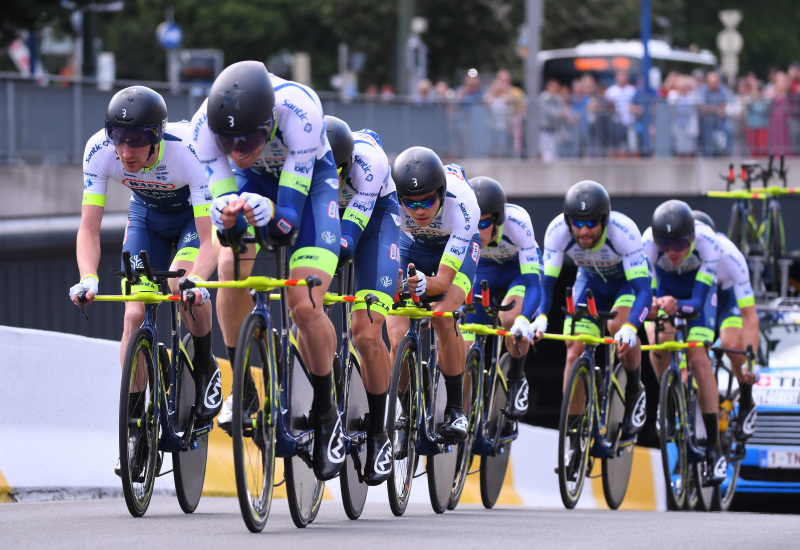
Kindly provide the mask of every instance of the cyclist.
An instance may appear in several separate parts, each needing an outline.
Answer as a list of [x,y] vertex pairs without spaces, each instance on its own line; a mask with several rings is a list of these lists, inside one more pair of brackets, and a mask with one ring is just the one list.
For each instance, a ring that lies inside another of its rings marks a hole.
[[[424,294],[432,296],[447,294],[446,299],[433,305],[435,311],[454,311],[462,305],[471,286],[480,254],[480,236],[477,227],[480,211],[462,167],[454,164],[443,166],[435,152],[428,148],[416,146],[405,150],[396,159],[391,170],[402,209],[400,245],[401,266],[415,266],[416,274],[407,278],[408,291],[418,296]],[[439,361],[446,385],[447,403],[440,435],[456,441],[466,437],[468,422],[463,411],[463,376],[466,358],[466,347],[460,333],[453,330],[452,319],[436,316],[430,320],[439,342]],[[408,320],[398,316],[392,316],[386,321],[393,357],[402,338],[408,330]]]
[[[706,224],[715,232],[721,251],[717,274],[718,295],[716,321],[720,337],[720,345],[725,348],[742,349],[749,344],[755,352],[759,345],[759,320],[755,305],[755,300],[746,259],[739,249],[723,233],[716,233],[714,221],[709,215],[702,211],[692,210],[694,219]],[[757,381],[755,373],[744,373],[742,368],[746,358],[741,354],[728,354],[733,371],[739,385],[739,410],[736,436],[741,440],[745,440],[752,436],[755,430],[757,415],[756,406],[752,396],[752,386]]]
[[[511,367],[507,376],[509,397],[505,415],[510,419],[518,419],[527,412],[529,387],[524,370],[529,343],[533,337],[529,323],[537,309],[541,295],[539,271],[540,252],[528,212],[519,206],[507,203],[506,195],[500,183],[492,178],[481,176],[470,179],[469,183],[475,194],[480,210],[480,218],[478,224],[481,240],[481,253],[473,286],[477,295],[481,292],[481,281],[488,280],[490,296],[504,296],[503,305],[515,300],[512,310],[500,312],[501,323],[515,336],[506,336],[506,346],[511,356]],[[476,313],[467,315],[468,322],[490,324],[491,320],[479,300],[474,299]],[[465,340],[474,340],[474,333],[464,333]]]
[[[573,289],[573,296],[576,302],[585,301],[585,290],[592,290],[598,309],[617,311],[619,315],[608,321],[608,331],[614,336],[620,361],[627,372],[625,411],[622,424],[622,439],[631,439],[641,431],[646,419],[646,396],[641,379],[641,343],[636,333],[648,314],[652,299],[651,284],[640,231],[630,218],[619,212],[610,210],[610,198],[601,184],[588,180],[583,180],[573,185],[566,193],[562,213],[548,225],[544,243],[544,274],[541,299],[538,314],[531,326],[537,338],[545,331],[554,288],[566,254],[579,267]],[[583,343],[566,341],[567,354],[564,381],[565,385],[572,364],[582,354]],[[576,323],[575,333],[599,336],[601,331],[598,320],[586,318]],[[568,316],[564,325],[564,334],[570,334],[571,320]]]
[[[653,301],[653,310],[662,310],[667,314],[699,312],[699,317],[688,322],[688,341],[713,341],[715,316],[713,311],[714,297],[709,295],[715,282],[720,255],[720,248],[713,230],[703,223],[695,222],[690,208],[684,201],[670,200],[658,206],[654,212],[651,225],[643,235],[645,252],[655,274],[656,292]],[[726,478],[727,461],[721,450],[718,425],[719,395],[708,355],[704,347],[686,349],[687,361],[698,386],[699,402],[707,435],[707,463],[709,467],[705,475],[707,482],[718,483]],[[669,366],[669,354],[651,350],[650,359],[658,379]],[[654,341],[655,327],[651,324],[647,328],[649,341]],[[664,332],[661,339],[674,339],[674,333]]]
[[357,296],[362,297],[372,293],[380,299],[371,306],[372,321],[368,315],[365,304],[354,304],[350,321],[354,344],[361,357],[362,375],[370,410],[364,480],[369,485],[378,485],[387,478],[391,469],[392,448],[387,435],[385,419],[388,389],[391,372],[389,352],[382,338],[383,325],[393,300],[387,292],[394,292],[399,265],[397,250],[400,233],[399,207],[389,161],[382,148],[380,137],[369,129],[353,132],[345,121],[331,116],[325,116],[327,136],[339,174],[339,206],[342,223],[341,249],[339,255],[340,263],[355,255],[355,288]]
[[[190,126],[185,123],[167,123],[167,107],[160,94],[144,86],[132,86],[119,91],[110,99],[105,116],[105,127],[88,140],[83,161],[84,187],[81,220],[77,236],[76,253],[81,280],[69,290],[72,301],[79,305],[78,292],[84,291],[87,303],[91,303],[98,291],[97,270],[101,254],[100,231],[109,179],[114,179],[131,189],[128,221],[122,248],[131,253],[131,268],[141,267],[140,250],[146,250],[154,269],[185,269],[191,279],[197,281],[210,277],[216,266],[216,257],[211,240],[208,185],[190,142]],[[182,318],[192,336],[195,352],[194,361],[196,392],[196,425],[200,426],[211,422],[220,409],[222,401],[219,370],[212,355],[211,308],[203,305],[209,300],[208,292],[204,289],[195,293],[195,320],[182,310]],[[120,355],[122,364],[130,337],[144,321],[144,303],[126,301]],[[154,290],[151,283],[144,281],[142,286],[131,290]],[[140,406],[145,401],[131,394],[131,402]],[[172,292],[178,293],[178,280],[170,280]],[[175,245],[178,249],[173,260],[171,251]],[[134,410],[134,416],[143,414]],[[137,433],[131,439],[137,441]]]
[[[345,458],[341,421],[334,401],[331,371],[335,352],[336,336],[334,328],[321,306],[337,265],[340,227],[337,204],[338,180],[331,150],[325,135],[322,106],[316,93],[304,85],[282,79],[268,72],[263,62],[243,61],[232,64],[222,71],[212,85],[208,96],[192,119],[192,130],[198,157],[204,166],[214,200],[211,207],[212,220],[218,229],[231,229],[236,238],[246,232],[248,224],[276,239],[282,239],[299,229],[295,243],[289,250],[290,278],[299,280],[315,274],[323,283],[313,289],[315,308],[305,287],[289,287],[288,302],[293,322],[298,328],[297,340],[300,354],[311,375],[314,392],[312,411],[314,430],[313,464],[316,477],[326,481],[337,474]],[[231,365],[235,358],[235,345],[241,324],[253,306],[248,289],[219,289],[217,313]],[[231,280],[233,276],[233,253],[229,247],[217,246],[220,280]],[[217,423],[228,432],[232,416],[232,395],[225,403]],[[243,261],[241,277],[250,276],[253,261]],[[252,260],[256,256],[255,246],[241,256],[243,260]]]

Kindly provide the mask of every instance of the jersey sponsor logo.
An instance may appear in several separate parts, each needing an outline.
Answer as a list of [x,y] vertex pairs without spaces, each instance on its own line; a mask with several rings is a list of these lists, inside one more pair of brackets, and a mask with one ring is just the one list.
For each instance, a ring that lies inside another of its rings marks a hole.
[[88,164],[93,157],[95,153],[99,152],[101,150],[105,147],[109,145],[109,141],[104,141],[99,144],[95,144],[89,151],[85,161]]
[[93,186],[93,182],[89,179],[86,179],[84,183],[84,189],[87,189]]
[[339,187],[339,182],[337,178],[327,178],[325,181],[330,187],[334,189],[338,189]]
[[295,172],[306,174],[310,173],[312,169],[312,162],[295,162],[294,168]]
[[355,200],[348,206],[363,212],[368,212],[372,210],[376,201],[365,202],[357,200]]
[[205,193],[207,194],[204,194],[204,200],[208,201],[212,201],[213,200],[213,196],[209,193]]
[[193,130],[193,139],[195,143],[197,142],[201,126],[202,127],[206,122],[207,120],[207,113],[203,113],[199,119]]
[[381,283],[384,287],[388,287],[387,288],[391,286],[393,282],[392,278],[388,276],[383,276],[381,279]]
[[319,260],[319,256],[315,255],[305,254],[304,255],[300,255],[292,258],[293,261],[317,261]]
[[476,243],[472,243],[472,251],[471,255],[473,260],[477,262],[480,254],[480,246]]
[[207,179],[210,179],[213,174],[214,174],[214,170],[209,166],[206,166],[204,170],[204,174]]
[[395,225],[399,227],[401,223],[400,220],[399,216],[396,216],[398,215],[392,213],[391,215],[394,221]]
[[304,127],[304,131],[307,133],[309,133],[311,132],[313,127],[312,126],[310,123],[306,123]]
[[[308,115],[304,110],[297,106],[287,99],[284,99],[283,105],[293,112],[303,121],[308,121]],[[310,131],[310,128],[306,130],[306,132]],[[310,124],[306,125],[310,126]]]
[[392,243],[390,247],[390,259],[392,260],[396,260],[398,256],[398,249],[395,243]]
[[466,181],[464,172],[464,168],[458,165],[454,164],[450,164],[445,167],[445,171],[446,175],[451,174],[455,176],[462,181]]
[[156,191],[167,191],[175,189],[175,185],[167,182],[151,182],[127,178],[123,178],[122,184],[132,189]]
[[649,308],[645,307],[640,315],[639,314],[638,320],[640,324],[645,322],[649,312]]
[[338,206],[336,201],[332,201],[329,203],[328,212],[328,216],[335,219],[338,218]]
[[321,234],[321,236],[323,240],[326,244],[331,244],[336,241],[336,236],[331,232],[330,231],[326,231]]
[[359,156],[355,156],[355,163],[363,169],[365,173],[367,173],[371,172],[371,165],[364,160]]
[[311,149],[306,149],[294,151],[291,151],[290,154],[295,155],[301,155],[315,153],[317,149],[315,148],[309,148]]
[[184,238],[184,243],[189,243],[194,240],[198,238],[198,234],[195,232],[189,232]]
[[450,249],[450,253],[454,255],[459,257],[466,253],[466,247],[461,247],[451,246]]
[[291,225],[282,218],[276,222],[277,227],[282,233],[287,234],[291,231]]
[[466,230],[469,230],[471,221],[471,217],[467,211],[465,206],[463,202],[459,202],[459,206],[466,222],[467,222]]
[[685,313],[690,314],[694,312],[694,307],[688,305],[684,305],[680,308],[683,313]]
[[348,248],[348,243],[346,239],[342,237],[340,240],[340,246],[343,248]]

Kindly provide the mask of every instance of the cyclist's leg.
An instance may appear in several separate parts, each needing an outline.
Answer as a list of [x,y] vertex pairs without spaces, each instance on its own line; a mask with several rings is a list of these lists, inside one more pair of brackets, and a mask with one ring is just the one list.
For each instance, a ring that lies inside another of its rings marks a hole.
[[[402,290],[402,282],[405,275],[405,267],[410,263],[414,263],[417,269],[421,269],[425,273],[429,273],[428,266],[422,266],[419,261],[434,255],[421,253],[420,247],[404,233],[400,232],[398,244],[399,248],[398,291]],[[393,364],[398,345],[409,329],[409,322],[408,318],[401,316],[389,316],[386,321],[387,327],[387,331],[390,343],[390,360]]]
[[[566,351],[566,358],[563,376],[562,391],[565,391],[570,370],[575,361],[580,357],[584,350],[584,346],[581,342],[565,341]],[[575,281],[572,288],[572,295],[575,304],[582,303],[586,303],[586,289],[590,287],[591,279],[586,273],[584,269],[579,267]],[[600,328],[598,323],[591,319],[582,319],[575,323],[575,334],[590,334],[596,336],[600,336]],[[565,318],[563,329],[563,334],[567,335],[572,333],[572,319],[568,314]],[[596,290],[593,285],[592,290]]]
[[[525,365],[530,345],[529,341],[525,338],[518,340],[512,336],[505,336],[505,342],[506,348],[511,356],[509,371],[507,376],[508,384],[508,403],[506,409],[507,416],[511,419],[521,418],[527,413],[529,401],[529,385],[525,373]],[[499,315],[502,324],[507,330],[512,326],[516,317],[522,313],[524,297],[526,291],[521,274],[517,274],[509,285],[506,295],[502,302],[504,306],[514,302],[514,307],[507,311],[501,311]],[[509,267],[505,269],[514,273]]]

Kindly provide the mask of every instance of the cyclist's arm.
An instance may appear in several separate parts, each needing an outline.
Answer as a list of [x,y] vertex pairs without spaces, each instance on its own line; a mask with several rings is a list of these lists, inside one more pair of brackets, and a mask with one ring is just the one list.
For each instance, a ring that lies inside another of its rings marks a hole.
[[438,268],[436,276],[427,277],[427,285],[425,293],[430,296],[434,296],[448,293],[458,272],[448,265],[443,263],[441,263]]
[[540,251],[534,240],[533,246],[519,249],[520,266],[525,290],[525,294],[520,315],[524,316],[527,320],[532,320],[540,303],[542,292],[541,280],[539,270]]
[[552,304],[551,299],[563,264],[566,245],[569,241],[569,231],[562,214],[553,220],[546,231],[544,243],[544,272],[541,281],[541,298],[538,308],[537,315],[548,315]]
[[720,249],[710,228],[699,223],[697,228],[704,227],[706,230],[698,230],[695,242],[695,251],[701,259],[701,264],[697,272],[694,283],[691,298],[684,300],[677,300],[678,310],[687,313],[692,313],[703,308],[710,290],[716,278],[716,272],[720,256]]
[[191,275],[195,275],[207,281],[215,271],[217,264],[217,256],[213,246],[211,235],[212,227],[210,216],[206,214],[205,216],[195,216],[195,224],[200,244],[196,258],[191,271]]
[[759,345],[759,318],[754,304],[745,307],[739,306],[742,320],[743,342],[745,346],[751,345],[754,353],[757,353]]
[[638,330],[648,315],[652,302],[653,293],[651,287],[651,281],[648,262],[638,229],[634,225],[628,230],[634,238],[626,240],[627,250],[623,256],[623,266],[625,275],[635,294],[634,302],[631,307],[627,323],[631,325]]
[[96,276],[101,254],[100,233],[101,223],[105,207],[92,204],[83,204],[82,210],[81,220],[77,236],[76,249],[76,255],[81,280],[88,275]]

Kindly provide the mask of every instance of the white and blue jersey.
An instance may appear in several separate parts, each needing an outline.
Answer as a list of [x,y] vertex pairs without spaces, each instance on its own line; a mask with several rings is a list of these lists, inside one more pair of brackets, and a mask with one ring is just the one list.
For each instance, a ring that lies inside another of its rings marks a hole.
[[741,251],[723,233],[716,233],[716,237],[720,247],[720,257],[717,272],[718,302],[717,309],[717,325],[721,329],[728,318],[740,318],[740,309],[756,305],[747,262]]
[[[481,281],[486,280],[489,284],[489,291],[491,296],[514,295],[523,301],[521,315],[531,320],[540,302],[541,292],[540,269],[541,252],[535,238],[530,216],[527,211],[517,205],[507,204],[505,208],[505,221],[497,230],[496,236],[491,243],[481,248],[481,256],[477,268],[473,286],[473,290],[476,296],[481,294]],[[480,300],[475,299],[476,314],[469,315],[468,322],[486,323],[491,322],[480,304]]]

